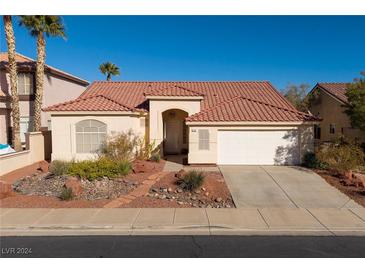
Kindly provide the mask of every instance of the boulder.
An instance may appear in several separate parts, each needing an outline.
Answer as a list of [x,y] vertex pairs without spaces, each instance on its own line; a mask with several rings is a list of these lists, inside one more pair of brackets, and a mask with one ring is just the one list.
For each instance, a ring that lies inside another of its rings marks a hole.
[[359,187],[361,187],[365,188],[365,174],[358,173],[354,173],[353,175],[355,184]]
[[48,173],[49,169],[49,163],[46,161],[43,161],[39,162],[39,169],[44,173]]
[[6,198],[7,197],[14,196],[15,194],[12,188],[12,185],[3,181],[0,181],[0,199]]
[[182,169],[176,173],[175,176],[176,178],[181,179],[188,173],[183,169]]
[[82,194],[83,190],[83,188],[79,179],[75,177],[69,177],[66,181],[64,185],[65,188],[70,188],[72,189],[72,193],[76,196],[80,196]]
[[155,165],[153,163],[145,161],[141,161],[137,160],[132,163],[132,169],[134,173],[146,173],[153,172],[155,169]]

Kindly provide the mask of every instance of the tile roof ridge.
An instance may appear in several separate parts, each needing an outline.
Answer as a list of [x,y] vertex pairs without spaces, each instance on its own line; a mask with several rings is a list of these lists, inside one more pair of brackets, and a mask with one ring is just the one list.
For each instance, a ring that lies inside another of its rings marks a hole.
[[172,87],[181,89],[186,91],[191,92],[199,96],[203,96],[205,95],[201,92],[199,92],[194,90],[188,89],[190,88],[183,87],[175,83],[172,83],[172,84],[166,87],[158,88],[153,88],[151,84],[148,85],[148,88],[151,90],[146,91],[145,94],[150,93],[152,93],[154,91],[162,91],[167,90]]

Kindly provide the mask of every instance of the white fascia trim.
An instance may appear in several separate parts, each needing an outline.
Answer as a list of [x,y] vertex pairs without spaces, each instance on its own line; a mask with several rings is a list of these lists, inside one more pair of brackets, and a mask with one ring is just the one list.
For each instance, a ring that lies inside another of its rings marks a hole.
[[146,112],[141,112],[121,111],[49,111],[47,112],[51,114],[51,116],[73,116],[92,115],[101,115],[99,116],[106,115],[120,115],[139,116],[146,116],[149,114]]
[[254,125],[265,126],[276,126],[290,125],[288,126],[295,125],[313,125],[319,123],[314,121],[312,122],[186,122],[187,125],[192,126],[196,125],[209,126],[250,126]]
[[146,96],[147,99],[152,100],[184,100],[182,101],[187,100],[202,100],[205,98],[202,96]]

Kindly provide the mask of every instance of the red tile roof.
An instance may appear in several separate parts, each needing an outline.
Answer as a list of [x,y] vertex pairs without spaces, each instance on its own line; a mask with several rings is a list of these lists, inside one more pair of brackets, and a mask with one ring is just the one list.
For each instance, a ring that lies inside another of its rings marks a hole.
[[316,120],[313,116],[296,110],[276,106],[269,104],[246,98],[242,96],[239,96],[224,102],[220,103],[214,107],[202,111],[187,118],[186,120],[192,122],[202,121],[207,122],[239,122],[243,121],[250,122],[273,122],[304,121]]
[[[46,72],[68,79],[77,83],[81,85],[86,86],[90,83],[89,82],[85,80],[58,69],[53,67],[46,64],[45,68]],[[18,68],[35,69],[36,61],[33,59],[18,53],[16,53],[16,59],[18,67]],[[7,68],[8,64],[8,53],[6,52],[0,52],[0,69],[4,69]]]
[[347,103],[348,102],[347,97],[345,94],[349,83],[318,83],[317,86],[321,88],[327,92],[341,101],[345,103]]
[[108,98],[102,95],[96,95],[91,97],[83,98],[78,98],[78,99],[62,103],[47,107],[48,108],[42,109],[45,111],[131,111],[131,108],[123,105]]
[[160,88],[154,88],[151,86],[148,88],[151,89],[145,92],[145,96],[169,96],[188,97],[203,96],[203,93],[202,93],[188,89],[188,88],[176,85],[171,85],[171,86]]
[[[93,97],[93,103],[96,104],[95,100],[101,100],[98,96],[102,95],[105,102],[105,98],[133,110],[139,111],[143,109],[148,111],[148,102],[145,96],[151,94],[159,96],[202,96],[201,107],[201,112],[189,118],[189,120],[194,121],[261,121],[302,121],[310,119],[312,116],[299,112],[267,81],[255,81],[247,82],[243,81],[227,82],[128,82],[118,82],[98,81],[91,84],[80,97],[76,100],[55,106],[50,106],[45,110],[60,111],[77,110],[82,101]],[[108,109],[103,104],[103,109],[92,108],[92,110],[113,110],[112,108]],[[82,110],[88,110],[84,106]],[[83,101],[83,105],[87,104]],[[71,109],[68,105],[72,105]]]

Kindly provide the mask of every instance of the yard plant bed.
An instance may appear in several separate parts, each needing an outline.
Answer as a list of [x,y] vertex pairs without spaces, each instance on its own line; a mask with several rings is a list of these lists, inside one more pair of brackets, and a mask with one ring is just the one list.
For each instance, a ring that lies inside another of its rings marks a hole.
[[313,170],[318,174],[323,178],[324,178],[327,183],[336,188],[340,191],[359,204],[365,207],[365,188],[364,188],[360,186],[356,186],[355,184],[347,185],[343,179],[336,176],[334,174],[327,170]]
[[168,172],[162,179],[152,186],[147,194],[143,197],[136,199],[130,203],[121,207],[171,207],[178,208],[176,207],[215,208],[230,208],[235,207],[230,193],[220,172],[205,172],[205,177],[203,185],[199,189],[191,191],[185,191],[179,187],[177,183],[176,172]]
[[[204,180],[202,185],[196,189],[190,191],[182,189],[178,183],[177,172],[162,172],[165,162],[161,161],[158,163],[146,161],[136,161],[133,166],[133,172],[125,176],[121,176],[117,178],[109,179],[105,177],[97,180],[78,179],[70,176],[64,175],[57,176],[49,172],[45,173],[38,170],[14,182],[12,186],[14,193],[8,197],[0,199],[0,207],[39,208],[78,208],[107,207],[112,202],[124,197],[129,197],[142,189],[146,189],[138,197],[134,197],[130,202],[117,204],[117,207],[190,207],[213,208],[226,208],[235,207],[230,193],[220,172],[204,172]],[[63,200],[60,198],[66,184],[70,180],[75,181],[77,185],[81,185],[82,191],[70,200]],[[144,182],[151,182],[147,188]],[[157,178],[154,183],[150,178]],[[163,175],[156,176],[159,172]]]

